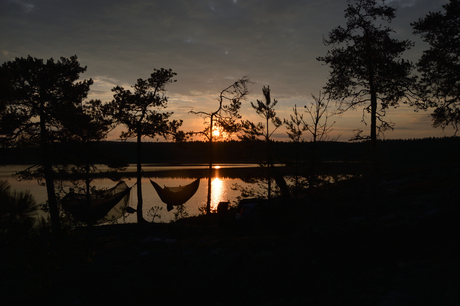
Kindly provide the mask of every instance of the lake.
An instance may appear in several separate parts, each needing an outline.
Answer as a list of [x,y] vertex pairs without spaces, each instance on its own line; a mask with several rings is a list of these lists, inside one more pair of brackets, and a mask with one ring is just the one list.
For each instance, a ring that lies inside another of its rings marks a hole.
[[[165,172],[170,171],[173,173],[179,170],[200,170],[207,169],[207,165],[169,166],[147,164],[143,167],[144,173],[148,173],[148,177],[142,179],[143,206],[144,218],[149,221],[153,221],[153,216],[150,211],[158,207],[162,209],[157,211],[160,218],[156,217],[154,221],[167,223],[175,219],[174,214],[177,210],[167,211],[166,206],[160,199],[157,193],[148,179],[151,179],[161,186],[175,187],[181,185],[187,185],[196,179],[193,177],[169,177],[165,176]],[[254,164],[230,164],[224,164],[220,165],[215,165],[213,175],[211,189],[212,187],[211,209],[215,211],[219,202],[224,201],[234,202],[241,192],[232,189],[231,187],[236,184],[246,187],[251,186],[240,179],[225,177],[219,174],[219,169],[238,168],[245,168],[258,167]],[[0,167],[0,180],[8,180],[12,190],[20,191],[24,191],[28,190],[34,196],[37,203],[45,203],[47,199],[46,190],[46,186],[40,186],[37,181],[18,181],[13,175],[17,172],[26,169],[29,165],[9,165]],[[193,197],[184,204],[185,212],[190,216],[200,215],[200,208],[205,207],[207,202],[208,182],[208,178],[201,178],[199,188]],[[129,187],[135,187],[131,190],[130,197],[130,207],[137,208],[137,187],[135,186],[136,179],[133,177],[123,179]],[[100,178],[92,180],[92,185],[99,189],[106,188],[110,188],[116,185],[116,182],[106,178]],[[137,223],[137,214],[132,214],[123,219],[119,219],[118,223]],[[132,174],[135,170],[135,165],[129,165],[125,171]],[[69,184],[63,191],[69,192]],[[157,177],[155,173],[159,174]]]

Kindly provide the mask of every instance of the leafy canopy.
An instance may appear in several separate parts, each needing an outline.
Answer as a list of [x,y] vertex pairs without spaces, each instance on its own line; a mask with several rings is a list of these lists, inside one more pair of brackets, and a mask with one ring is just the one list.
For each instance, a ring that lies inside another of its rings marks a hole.
[[[393,128],[390,124],[384,121],[385,112],[390,106],[397,107],[404,98],[409,98],[407,94],[415,79],[411,77],[412,63],[401,58],[402,53],[412,47],[413,43],[408,40],[398,40],[390,37],[395,31],[384,23],[390,23],[395,16],[395,8],[384,5],[377,5],[377,0],[357,0],[349,3],[344,15],[347,20],[346,27],[339,26],[333,29],[324,41],[325,45],[334,47],[323,57],[318,57],[318,59],[331,67],[330,76],[325,87],[325,93],[331,95],[331,99],[344,101],[339,109],[343,112],[351,108],[363,106],[363,122],[365,113],[371,113],[371,121],[380,120],[379,131]],[[371,136],[376,136],[377,124],[371,122]],[[381,108],[376,107],[379,100]]]
[[4,141],[37,144],[40,140],[40,136],[45,131],[41,129],[40,124],[46,129],[47,137],[46,141],[61,140],[65,136],[62,132],[74,122],[68,121],[75,113],[77,108],[86,97],[90,86],[94,82],[90,79],[78,81],[80,74],[86,71],[86,67],[81,67],[76,56],[68,58],[63,57],[57,61],[52,58],[46,61],[29,56],[25,58],[17,58],[13,61],[6,62],[0,68],[1,78],[7,82],[9,91],[4,103],[1,115],[0,133]]
[[111,105],[111,111],[115,119],[120,123],[126,126],[127,130],[121,133],[120,137],[125,139],[141,135],[152,137],[159,135],[164,136],[171,132],[175,132],[182,122],[175,120],[169,123],[169,117],[173,114],[170,112],[161,112],[160,110],[167,107],[168,98],[166,95],[166,85],[175,82],[174,78],[177,74],[170,69],[162,69],[155,69],[149,78],[145,80],[139,78],[134,86],[132,91],[119,86],[112,89],[114,93],[114,99]]
[[453,127],[456,133],[459,129],[460,117],[460,1],[456,0],[452,0],[443,6],[446,12],[431,12],[426,16],[411,24],[414,29],[414,33],[421,35],[422,39],[430,45],[429,49],[424,51],[423,54],[417,64],[417,68],[421,75],[419,85],[419,93],[422,98],[422,103],[417,104],[419,107],[425,109],[429,107],[434,107],[435,109],[432,115],[433,123],[433,127],[438,127],[445,128],[450,125]]
[[[256,100],[256,103],[251,102],[251,107],[255,110],[257,114],[265,120],[265,123],[260,122],[256,123],[246,120],[242,121],[242,134],[238,137],[243,140],[255,140],[259,138],[259,137],[263,137],[265,141],[269,141],[274,132],[283,124],[280,118],[276,116],[275,107],[279,101],[275,99],[272,100],[269,86],[264,86],[262,90],[265,100]],[[271,122],[273,128],[270,132],[269,126]]]

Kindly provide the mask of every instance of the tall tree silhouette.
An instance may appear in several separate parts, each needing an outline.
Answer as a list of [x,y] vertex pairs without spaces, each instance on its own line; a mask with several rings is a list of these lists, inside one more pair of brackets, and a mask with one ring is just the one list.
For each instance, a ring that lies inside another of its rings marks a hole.
[[377,151],[376,146],[378,134],[392,128],[394,124],[384,121],[385,112],[390,106],[396,107],[408,97],[408,91],[414,84],[416,78],[409,76],[413,67],[412,63],[401,58],[402,53],[412,47],[413,43],[408,40],[399,40],[389,37],[395,31],[382,23],[391,22],[395,17],[396,8],[384,5],[377,5],[377,0],[350,0],[344,14],[347,22],[345,27],[339,26],[333,29],[324,41],[325,45],[334,47],[323,57],[317,58],[331,67],[331,73],[325,88],[325,93],[331,95],[332,100],[343,100],[341,111],[345,111],[352,108],[363,107],[363,122],[366,113],[370,113],[371,120],[370,129],[370,137],[372,145],[372,156],[375,167],[377,160]]
[[149,79],[138,79],[133,88],[132,92],[119,86],[112,89],[114,93],[114,98],[110,105],[111,112],[116,121],[124,126],[128,129],[120,134],[120,138],[126,139],[136,137],[137,141],[137,195],[138,199],[137,212],[137,218],[138,222],[146,222],[143,216],[143,209],[142,186],[141,182],[142,176],[142,158],[141,153],[143,137],[154,137],[159,136],[166,137],[171,134],[175,134],[183,122],[178,120],[168,121],[173,112],[161,112],[161,110],[167,107],[166,85],[175,82],[174,78],[177,74],[170,69],[154,69]]
[[0,75],[8,80],[10,85],[10,92],[4,105],[4,110],[1,114],[0,133],[2,141],[12,146],[31,146],[40,148],[41,162],[40,169],[35,172],[36,175],[42,175],[45,181],[52,227],[57,232],[60,228],[59,212],[55,190],[55,174],[53,170],[55,163],[52,152],[53,144],[63,141],[67,135],[63,132],[69,125],[68,117],[75,113],[78,107],[87,96],[90,85],[94,82],[90,79],[79,81],[80,74],[86,71],[86,67],[81,67],[76,56],[68,58],[61,57],[58,61],[51,59],[45,61],[29,56],[25,58],[17,58],[13,61],[5,62],[0,69]]
[[[265,120],[265,124],[261,122],[255,124],[247,119],[242,122],[242,133],[239,137],[244,140],[254,140],[262,137],[266,144],[266,157],[267,179],[268,190],[266,198],[271,199],[271,191],[272,163],[273,165],[271,148],[270,147],[271,137],[276,130],[283,124],[280,118],[276,116],[275,106],[279,102],[275,99],[271,100],[270,90],[269,86],[263,86],[262,91],[265,99],[262,101],[257,99],[256,104],[251,101],[251,105],[255,112]],[[274,127],[270,131],[270,123]]]
[[211,214],[211,184],[213,161],[213,146],[214,132],[216,127],[229,134],[236,132],[240,127],[236,120],[240,118],[239,111],[241,105],[241,101],[244,100],[249,92],[248,85],[250,82],[249,78],[243,77],[221,91],[217,100],[219,104],[217,109],[213,112],[199,111],[190,111],[190,113],[198,115],[205,118],[206,122],[205,121],[206,126],[204,130],[200,132],[191,132],[195,134],[200,134],[206,137],[209,142],[209,166],[208,189],[206,210],[206,214]]
[[454,133],[458,133],[460,121],[460,44],[459,40],[460,22],[460,1],[456,0],[452,0],[443,6],[445,12],[431,12],[426,16],[411,24],[414,29],[414,33],[421,35],[422,39],[430,45],[429,49],[424,51],[422,56],[417,64],[418,70],[421,74],[419,93],[422,99],[422,103],[417,103],[420,108],[434,107],[435,109],[432,115],[433,123],[433,127],[440,127],[443,129],[450,125],[454,128]]
[[103,172],[98,165],[103,164],[107,166],[109,170],[104,171],[106,175],[124,167],[125,163],[104,150],[99,145],[100,141],[106,138],[108,134],[114,127],[113,120],[110,115],[109,105],[103,103],[99,100],[90,100],[78,106],[74,113],[68,117],[69,127],[62,132],[68,133],[67,139],[68,139],[66,158],[63,162],[64,170],[70,171],[75,177],[74,183],[78,188],[82,189],[79,185],[83,176],[84,184],[84,191],[87,197],[88,212],[89,214],[90,206],[91,183],[92,179],[91,174],[95,172]]

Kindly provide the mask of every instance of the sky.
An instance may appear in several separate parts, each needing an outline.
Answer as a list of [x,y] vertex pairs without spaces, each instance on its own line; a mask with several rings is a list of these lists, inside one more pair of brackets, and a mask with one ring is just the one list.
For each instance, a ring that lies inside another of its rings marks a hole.
[[[317,57],[326,55],[330,47],[323,45],[323,39],[333,28],[345,24],[344,11],[347,5],[347,0],[128,0],[0,0],[0,63],[28,56],[44,59],[77,56],[81,65],[88,68],[80,79],[94,79],[88,98],[109,102],[113,99],[112,87],[119,86],[130,88],[139,78],[147,79],[156,67],[170,69],[177,73],[176,82],[165,87],[169,98],[167,111],[174,113],[171,119],[183,119],[183,131],[198,131],[204,128],[203,119],[188,112],[193,111],[215,111],[218,106],[217,98],[221,90],[245,76],[251,79],[250,94],[242,105],[241,116],[256,123],[262,120],[252,108],[250,102],[263,99],[262,86],[270,86],[272,98],[278,100],[275,110],[281,119],[288,119],[294,106],[303,112],[303,107],[313,102],[312,95],[318,96],[327,81],[330,72],[329,67],[318,61]],[[412,33],[411,23],[431,12],[443,11],[442,5],[449,0],[393,0],[384,2],[397,8],[396,17],[391,24],[395,38],[412,40],[416,45],[402,56],[415,63],[428,46]],[[430,116],[431,110],[417,112],[405,105],[387,112],[386,119],[395,124],[395,130],[384,133],[383,139],[403,139],[450,136],[451,131],[432,128]],[[355,129],[364,129],[364,134],[369,135],[369,127],[362,122],[362,109],[331,117],[329,122],[335,122],[329,138],[345,141],[351,138]],[[273,136],[278,140],[288,140],[285,128],[279,128]],[[119,129],[109,134],[109,139],[118,139]]]

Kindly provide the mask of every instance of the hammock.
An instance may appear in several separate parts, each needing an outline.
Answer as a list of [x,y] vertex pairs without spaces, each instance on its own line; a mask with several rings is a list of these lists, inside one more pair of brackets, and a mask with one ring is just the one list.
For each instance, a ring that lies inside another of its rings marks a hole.
[[98,191],[94,194],[90,194],[90,208],[88,209],[87,195],[73,192],[68,193],[61,201],[63,208],[72,214],[74,218],[81,222],[95,224],[100,224],[106,222],[113,221],[122,217],[125,213],[129,198],[131,188],[128,187],[125,182],[122,181],[112,188],[107,190]]
[[174,205],[181,205],[188,201],[196,192],[199,186],[200,178],[187,185],[176,187],[167,187],[161,188],[158,184],[151,180],[150,181],[153,186],[157,192],[160,198],[167,206],[168,211],[172,210]]

